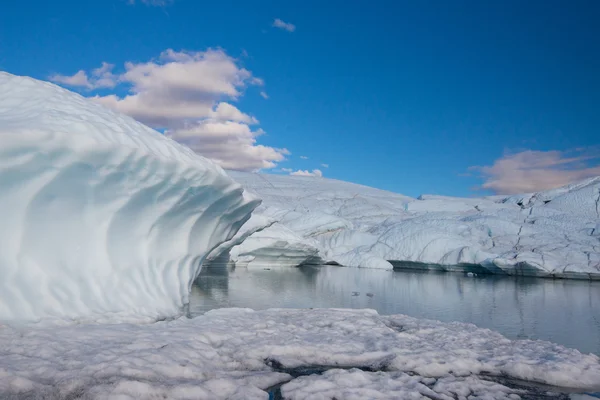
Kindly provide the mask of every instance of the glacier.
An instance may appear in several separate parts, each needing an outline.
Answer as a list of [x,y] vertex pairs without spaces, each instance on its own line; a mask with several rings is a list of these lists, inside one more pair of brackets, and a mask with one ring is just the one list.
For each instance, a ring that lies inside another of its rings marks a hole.
[[[247,237],[247,247],[243,243],[231,249],[231,259],[243,263],[292,265],[320,262],[371,268],[415,268],[563,278],[600,279],[600,176],[557,189],[520,195],[466,198],[426,195],[415,198],[341,181],[319,177],[288,176],[230,171],[232,177],[264,201],[254,212],[278,222]],[[273,242],[278,235],[286,239]]]
[[246,223],[260,201],[250,196],[219,167],[159,133],[125,116],[115,113],[76,94],[49,83],[0,72],[0,241],[0,321],[33,321],[59,319],[100,320],[115,318],[156,320],[179,314],[187,303],[191,286],[205,258],[217,247],[233,238],[239,228]]

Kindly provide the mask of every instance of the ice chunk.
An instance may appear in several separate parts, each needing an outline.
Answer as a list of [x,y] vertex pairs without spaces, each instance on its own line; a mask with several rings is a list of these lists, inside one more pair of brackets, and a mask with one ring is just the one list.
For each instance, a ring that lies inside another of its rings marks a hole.
[[102,319],[113,318],[155,319],[175,315],[187,301],[191,285],[208,253],[233,236],[259,202],[244,195],[242,189],[220,168],[186,148],[128,117],[113,112],[80,96],[52,84],[0,72],[0,240],[0,321],[64,318]]

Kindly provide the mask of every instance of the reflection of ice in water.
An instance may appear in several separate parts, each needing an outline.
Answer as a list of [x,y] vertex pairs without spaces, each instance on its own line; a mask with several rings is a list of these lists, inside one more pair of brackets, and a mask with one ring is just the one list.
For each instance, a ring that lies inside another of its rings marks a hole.
[[383,314],[402,314],[445,321],[467,322],[495,330],[511,338],[527,338],[548,340],[588,352],[600,353],[600,282],[485,276],[468,277],[459,273],[398,272],[329,266],[325,267],[275,268],[270,270],[237,268],[232,270],[207,268],[203,271],[192,291],[190,313],[197,315],[210,309],[224,307],[244,307],[263,309],[276,307],[289,308],[372,308]]

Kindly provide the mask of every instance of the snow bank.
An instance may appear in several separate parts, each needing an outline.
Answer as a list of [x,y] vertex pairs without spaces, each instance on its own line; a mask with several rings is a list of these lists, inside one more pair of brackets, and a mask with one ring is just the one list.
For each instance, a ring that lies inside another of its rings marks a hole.
[[187,301],[191,284],[199,272],[203,260],[211,250],[232,237],[259,203],[243,194],[242,188],[228,177],[223,170],[184,147],[128,117],[114,113],[78,95],[51,84],[0,72],[0,260],[0,320],[34,320],[52,318],[104,319],[113,317],[153,319],[175,315]]
[[[600,279],[600,177],[544,192],[511,196],[499,196],[467,199],[425,195],[416,199],[359,185],[322,178],[273,175],[232,172],[232,177],[263,199],[263,204],[256,210],[260,214],[275,219],[295,234],[297,243],[307,240],[318,250],[318,256],[324,260],[350,266],[390,269],[394,266],[448,270],[473,270],[478,272],[591,279]],[[260,237],[251,235],[248,240],[254,240],[254,254],[260,253]],[[265,249],[274,254],[273,244],[265,242]],[[285,262],[280,257],[277,261],[293,265],[293,260]]]
[[[577,392],[597,390],[600,383],[600,359],[594,355],[583,355],[577,351],[542,341],[511,341],[496,333],[467,324],[420,320],[401,315],[381,316],[371,310],[277,310],[219,309],[196,318],[142,325],[83,325],[53,328],[34,328],[24,332],[8,327],[0,328],[0,397],[59,399],[79,397],[89,399],[123,398],[216,399],[268,399],[267,388],[280,384],[285,399],[418,398],[419,393],[430,398],[447,399],[450,393],[480,393],[492,398],[516,398],[532,391],[505,383],[515,379],[542,384],[570,388]],[[292,378],[326,370],[322,375]]]

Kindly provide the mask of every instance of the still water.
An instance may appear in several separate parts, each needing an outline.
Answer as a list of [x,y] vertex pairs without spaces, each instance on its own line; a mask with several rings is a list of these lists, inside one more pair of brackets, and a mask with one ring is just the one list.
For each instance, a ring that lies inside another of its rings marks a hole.
[[250,270],[243,268],[226,270],[222,268],[205,268],[193,287],[189,312],[196,316],[214,308],[229,307],[246,307],[255,309],[278,308],[373,308],[381,314],[404,314],[416,317],[448,321],[460,321],[495,330],[512,339],[543,339],[578,349],[583,352],[600,354],[600,281],[559,280],[494,276],[489,275],[472,277],[459,273],[391,271],[330,266]]

